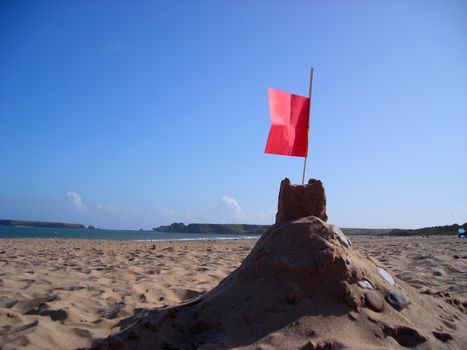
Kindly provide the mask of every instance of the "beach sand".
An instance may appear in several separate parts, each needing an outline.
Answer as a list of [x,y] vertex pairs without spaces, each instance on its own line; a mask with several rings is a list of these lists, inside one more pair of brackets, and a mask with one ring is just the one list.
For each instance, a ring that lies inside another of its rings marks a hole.
[[[30,349],[72,349],[90,347],[94,341],[119,332],[119,322],[133,315],[137,309],[149,309],[173,305],[192,299],[216,286],[222,279],[239,266],[257,241],[182,241],[160,242],[105,241],[50,239],[0,239],[0,348],[5,349],[21,348]],[[401,238],[351,237],[355,247],[366,255],[370,255],[382,262],[389,272],[424,294],[443,301],[450,306],[445,309],[445,326],[454,332],[465,329],[458,316],[448,314],[452,305],[464,310],[467,306],[467,242],[453,237],[407,237]],[[349,339],[359,336],[349,334]]]

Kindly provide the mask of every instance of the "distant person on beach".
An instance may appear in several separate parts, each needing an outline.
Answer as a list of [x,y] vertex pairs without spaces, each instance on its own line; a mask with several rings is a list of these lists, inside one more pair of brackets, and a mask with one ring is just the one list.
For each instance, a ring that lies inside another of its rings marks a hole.
[[461,226],[462,227],[458,227],[458,238],[460,238],[465,239],[466,237],[465,228]]

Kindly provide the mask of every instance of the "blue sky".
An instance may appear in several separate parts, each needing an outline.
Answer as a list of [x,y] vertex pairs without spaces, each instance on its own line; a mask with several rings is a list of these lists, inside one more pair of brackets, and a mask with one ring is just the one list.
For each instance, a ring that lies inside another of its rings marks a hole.
[[67,221],[108,228],[147,228],[173,222],[228,222],[273,223],[280,180],[286,177],[299,183],[304,159],[263,154],[269,128],[267,86],[307,96],[310,66],[315,68],[307,177],[322,179],[327,193],[329,222],[345,227],[417,227],[467,222],[467,1],[392,1],[138,1],[0,1],[0,218]]

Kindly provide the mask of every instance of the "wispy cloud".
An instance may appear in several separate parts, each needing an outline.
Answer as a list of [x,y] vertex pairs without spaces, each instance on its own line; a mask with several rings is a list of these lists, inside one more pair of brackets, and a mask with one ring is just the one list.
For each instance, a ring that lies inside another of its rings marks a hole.
[[156,213],[159,216],[161,216],[165,218],[172,218],[176,216],[175,210],[172,209],[164,206],[158,203],[155,203],[154,206]]
[[86,207],[81,197],[78,193],[74,192],[67,192],[65,196],[65,198],[73,207],[75,209],[79,211],[86,211]]
[[123,208],[115,206],[112,204],[102,204],[98,203],[97,205],[97,209],[102,212],[109,214],[118,215],[135,215],[139,213],[138,209],[132,208],[131,209],[127,208]]
[[110,52],[112,53],[129,51],[132,48],[128,45],[123,43],[112,43],[102,47],[102,51],[106,52]]
[[245,214],[235,198],[226,195],[221,198],[219,208],[223,211],[227,210],[226,213],[231,216],[235,219],[241,219]]
[[274,222],[275,214],[273,210],[268,211],[256,210],[247,210],[243,209],[237,200],[233,197],[226,195],[222,196],[217,204],[207,209],[199,211],[190,211],[185,218],[187,222],[198,222],[221,223],[243,223],[270,224]]
[[206,207],[195,207],[183,212],[180,208],[171,208],[157,202],[155,202],[149,207],[144,208],[124,207],[116,205],[110,202],[85,203],[81,195],[75,192],[67,192],[65,196],[65,200],[76,213],[86,214],[89,223],[106,227],[123,228],[151,227],[153,226],[169,224],[173,222],[198,223],[202,222],[211,223],[240,223],[263,224],[270,224],[274,222],[275,211],[271,210],[250,210],[242,207],[237,199],[229,195],[222,195],[217,202],[210,206]]

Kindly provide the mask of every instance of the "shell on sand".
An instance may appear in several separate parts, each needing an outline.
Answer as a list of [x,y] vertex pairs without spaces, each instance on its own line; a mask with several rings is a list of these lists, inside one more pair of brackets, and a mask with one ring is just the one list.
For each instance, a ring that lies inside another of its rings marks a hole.
[[[466,344],[467,317],[465,308],[440,302],[431,296],[422,294],[405,283],[395,278],[395,285],[387,284],[378,273],[378,266],[351,246],[344,245],[332,227],[316,217],[311,216],[293,221],[277,224],[264,234],[241,265],[209,292],[191,302],[173,307],[151,310],[144,310],[119,324],[121,332],[97,343],[94,349],[224,349],[229,348],[252,349],[260,348],[295,349],[353,348],[357,349],[419,347],[425,349],[462,348],[462,344]],[[358,281],[367,280],[384,302],[388,293],[403,292],[412,302],[399,312],[387,304],[380,312],[375,312],[366,306],[363,288],[358,287]],[[451,316],[457,318],[461,326],[456,329],[448,328],[445,317],[447,307]]]

